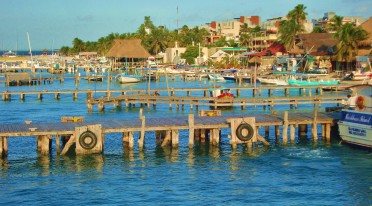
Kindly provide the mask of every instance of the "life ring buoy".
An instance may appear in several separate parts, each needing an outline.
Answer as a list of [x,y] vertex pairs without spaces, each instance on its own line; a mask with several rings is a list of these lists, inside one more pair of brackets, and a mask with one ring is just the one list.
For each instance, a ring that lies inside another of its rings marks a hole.
[[83,148],[87,150],[93,149],[97,144],[97,136],[92,132],[88,130],[88,131],[83,132],[79,137],[79,143],[81,146]]
[[363,96],[358,96],[355,102],[355,104],[359,110],[363,110],[365,107],[365,100]]
[[254,130],[252,126],[251,125],[246,123],[243,123],[239,125],[236,130],[236,134],[239,140],[244,141],[248,141],[252,138],[254,134]]

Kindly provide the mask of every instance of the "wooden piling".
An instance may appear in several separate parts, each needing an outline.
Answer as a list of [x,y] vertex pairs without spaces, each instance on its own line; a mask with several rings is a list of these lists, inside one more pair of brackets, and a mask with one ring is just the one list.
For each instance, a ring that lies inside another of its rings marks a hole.
[[37,136],[37,150],[40,155],[48,155],[50,153],[51,143],[51,137],[47,135],[39,135],[41,136]]
[[282,143],[283,145],[287,145],[288,143],[288,134],[287,136],[288,132],[288,111],[285,111],[284,114],[283,128],[281,129],[283,130],[282,133]]
[[317,129],[317,123],[318,107],[316,103],[314,106],[314,116],[312,126],[312,137],[314,142],[317,142],[318,141],[317,132],[318,134]]
[[8,137],[4,136],[0,136],[0,158],[3,158],[8,156]]
[[142,127],[141,125],[140,137],[138,141],[138,145],[140,150],[143,150],[144,146],[145,132],[146,123],[145,116],[141,116],[141,123]]
[[172,148],[178,148],[179,142],[179,130],[172,130],[171,133],[171,139],[172,137],[171,141],[172,143]]
[[189,148],[192,148],[194,144],[194,135],[195,137],[194,128],[194,115],[193,113],[188,115],[189,132]]

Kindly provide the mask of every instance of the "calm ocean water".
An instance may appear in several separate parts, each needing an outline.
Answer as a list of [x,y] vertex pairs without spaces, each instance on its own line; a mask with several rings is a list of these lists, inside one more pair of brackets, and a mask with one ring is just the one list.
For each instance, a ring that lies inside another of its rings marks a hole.
[[[180,144],[178,149],[163,149],[155,146],[155,134],[150,132],[146,133],[145,149],[141,152],[136,148],[132,151],[122,150],[121,134],[112,133],[106,136],[104,154],[84,156],[57,156],[54,151],[50,156],[38,156],[36,152],[36,142],[35,137],[9,138],[9,154],[7,160],[0,160],[0,204],[5,205],[176,205],[350,205],[372,205],[372,152],[358,149],[339,143],[339,139],[334,139],[331,144],[325,144],[320,140],[318,144],[311,143],[310,130],[307,138],[296,138],[295,145],[285,146],[275,142],[274,132],[270,130],[270,147],[260,147],[252,152],[240,147],[234,152],[231,148],[227,138],[229,130],[222,130],[222,142],[220,147],[211,147],[209,143],[196,145],[192,150],[188,150],[188,131],[180,131]],[[53,95],[45,95],[42,101],[37,100],[37,96],[26,96],[26,101],[20,101],[18,96],[13,96],[10,102],[0,102],[0,123],[19,123],[29,119],[35,122],[58,122],[62,116],[84,116],[86,120],[130,119],[138,117],[139,107],[119,110],[114,109],[109,106],[101,114],[94,106],[93,113],[88,113],[85,103],[85,94],[80,94],[78,100],[72,101],[72,95],[62,95],[60,100],[55,100]],[[66,79],[64,85],[57,82],[47,85],[12,87],[7,88],[0,83],[0,91],[40,90],[77,89],[72,79]],[[158,105],[156,110],[143,108],[145,117],[184,116],[191,112],[186,105],[184,111],[174,109],[170,112],[167,105]],[[184,82],[178,79],[169,82],[170,88],[205,87],[213,85],[209,80]],[[107,89],[107,82],[91,84],[82,79],[78,89]],[[121,85],[114,82],[109,85],[111,89],[148,88],[148,83]],[[223,114],[262,112],[261,107],[249,107],[243,112],[239,108],[223,111]],[[166,88],[165,81],[151,83],[151,88]],[[236,83],[228,82],[223,85],[236,87]],[[274,95],[283,96],[282,90],[277,90]],[[304,110],[312,110],[310,106],[299,106]],[[281,106],[274,109],[286,110],[289,106]],[[297,91],[291,91],[291,95],[297,95]],[[264,131],[259,130],[260,134],[264,136]]]

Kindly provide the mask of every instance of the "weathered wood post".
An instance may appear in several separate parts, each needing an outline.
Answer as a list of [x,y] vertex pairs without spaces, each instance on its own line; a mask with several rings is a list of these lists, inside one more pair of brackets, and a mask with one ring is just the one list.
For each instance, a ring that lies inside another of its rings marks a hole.
[[269,137],[270,126],[265,126],[265,137]]
[[280,131],[279,125],[275,125],[275,136],[277,143],[279,141]]
[[145,132],[146,123],[145,116],[141,116],[141,125],[140,138],[138,140],[138,145],[140,150],[142,151],[144,146]]
[[50,152],[51,146],[51,136],[47,135],[39,135],[41,136],[37,136],[37,150],[39,154],[44,155],[48,155],[51,151]]
[[67,145],[71,146],[70,142],[75,140],[76,146],[75,150],[76,154],[87,154],[102,153],[104,144],[104,135],[102,131],[102,126],[101,124],[97,124],[95,125],[88,125],[79,127],[75,127],[75,131],[74,135],[70,139],[63,150],[65,150]]
[[288,120],[288,111],[285,111],[284,114],[283,128],[281,129],[283,130],[282,133],[282,143],[283,145],[287,145],[288,143],[288,123],[289,125]]
[[194,135],[195,137],[194,128],[194,114],[192,113],[193,114],[189,114],[188,117],[189,133],[189,148],[192,148],[194,145]]
[[233,149],[235,150],[237,148],[237,144],[246,144],[249,150],[253,148],[253,142],[257,142],[257,133],[255,123],[255,118],[253,117],[248,117],[246,118],[241,118],[229,119],[227,120],[230,124],[231,133],[230,138],[231,136],[230,145],[231,143]]
[[129,147],[129,132],[123,132],[122,135],[122,139],[123,149]]
[[55,137],[56,143],[55,142],[56,148],[57,155],[58,154],[62,153],[61,152],[61,144],[60,146],[61,140],[61,136],[57,134]]
[[331,125],[332,124],[328,123],[326,125],[326,141],[329,143],[331,139],[330,140],[331,136]]
[[4,136],[0,136],[0,158],[3,158],[8,156],[8,137]]
[[317,142],[318,141],[317,132],[318,134],[317,129],[317,121],[318,111],[318,107],[317,103],[315,104],[314,105],[314,114],[312,126],[312,137],[314,142]]
[[178,148],[179,140],[179,131],[175,129],[171,131],[171,138],[172,144],[172,148]]
[[292,124],[290,126],[290,140],[291,144],[294,144],[295,140],[295,126],[296,125]]
[[308,125],[306,124],[300,124],[299,127],[298,131],[298,135],[299,137],[303,137],[306,136],[306,135],[308,131]]

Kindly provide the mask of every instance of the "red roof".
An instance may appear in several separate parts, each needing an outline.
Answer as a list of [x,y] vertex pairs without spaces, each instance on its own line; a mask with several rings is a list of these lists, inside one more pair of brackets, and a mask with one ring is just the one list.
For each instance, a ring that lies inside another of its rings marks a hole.
[[278,52],[286,53],[286,49],[285,49],[284,45],[280,44],[272,44],[271,46],[266,49],[262,51],[257,53],[249,54],[249,56],[267,56],[268,52],[269,50],[270,52],[270,56],[273,55],[274,55]]

